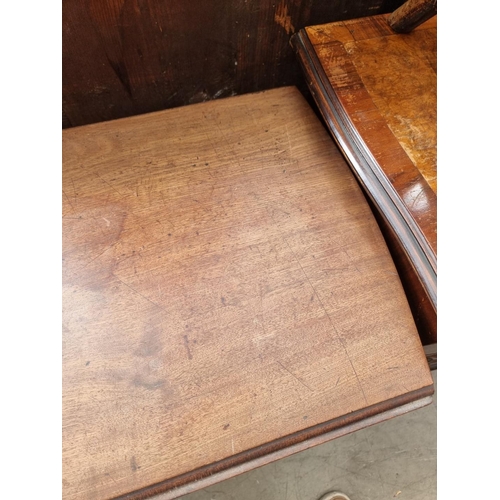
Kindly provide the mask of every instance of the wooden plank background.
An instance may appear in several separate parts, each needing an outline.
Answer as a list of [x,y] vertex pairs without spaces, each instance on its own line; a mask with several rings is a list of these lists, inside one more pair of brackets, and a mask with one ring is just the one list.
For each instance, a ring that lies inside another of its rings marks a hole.
[[403,0],[191,0],[64,0],[62,9],[63,19],[63,127],[70,127],[144,113],[224,97],[288,85],[300,85],[304,79],[288,42],[291,35],[304,26],[390,12],[402,4]]

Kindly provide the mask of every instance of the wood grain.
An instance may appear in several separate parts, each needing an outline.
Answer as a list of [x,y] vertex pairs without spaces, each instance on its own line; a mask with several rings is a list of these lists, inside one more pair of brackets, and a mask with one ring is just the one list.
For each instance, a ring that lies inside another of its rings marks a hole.
[[[377,16],[305,29],[330,80],[345,108],[367,142],[376,140],[385,145],[373,150],[378,160],[385,168],[390,168],[389,161],[384,162],[383,154],[395,156],[398,144],[390,144],[393,135],[434,192],[437,193],[437,163],[436,159],[437,141],[436,125],[437,119],[437,87],[436,83],[437,65],[437,32],[435,19],[428,22],[419,29],[406,36],[395,35],[386,25],[386,16]],[[430,241],[436,238],[429,234]],[[382,117],[382,123],[376,123]]]
[[363,420],[432,395],[432,380],[403,289],[382,236],[361,191],[347,165],[319,121],[295,88],[285,88],[63,131],[63,490],[65,499],[145,498],[196,480],[268,455],[346,425],[363,425]]
[[[396,35],[387,24],[387,16],[374,16],[361,19],[310,27],[302,31],[292,39],[304,68],[308,82],[327,124],[346,155],[350,144],[356,144],[368,168],[381,180],[360,179],[386,226],[384,233],[403,277],[423,340],[436,342],[436,310],[437,306],[436,283],[437,230],[436,93],[436,17],[407,35]],[[408,232],[402,231],[398,213],[405,214],[403,223],[411,228],[410,232],[419,236],[413,241],[408,241]],[[351,161],[352,168],[361,176],[361,164]],[[391,212],[388,207],[392,202],[397,209]],[[334,102],[338,103],[338,113],[333,111]],[[334,116],[342,115],[341,124]],[[339,138],[340,128],[346,129]],[[429,263],[429,272],[425,268],[425,262]]]
[[300,69],[288,44],[290,35],[304,26],[392,11],[402,4],[404,0],[366,0],[362,2],[347,2],[343,0],[279,0],[272,2],[265,0],[239,0],[231,2],[220,0],[168,0],[64,0],[62,8],[63,127],[76,126],[123,117],[292,84],[302,84]]
[[[372,38],[366,40],[347,42],[344,46],[355,68],[378,111],[408,156],[432,189],[437,194],[437,80],[436,76],[437,66],[437,35],[435,27],[417,31],[406,37],[388,36]],[[356,112],[359,116],[364,111],[360,109]]]

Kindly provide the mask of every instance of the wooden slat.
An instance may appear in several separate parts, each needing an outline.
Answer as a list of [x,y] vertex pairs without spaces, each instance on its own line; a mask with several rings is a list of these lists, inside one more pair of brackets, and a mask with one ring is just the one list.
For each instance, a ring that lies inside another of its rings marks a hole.
[[381,233],[348,166],[306,102],[292,87],[63,131],[63,483],[65,499],[145,498],[220,472],[231,475],[250,460],[271,460],[273,455],[330,431],[361,426],[368,419],[432,395],[432,380],[403,290]]

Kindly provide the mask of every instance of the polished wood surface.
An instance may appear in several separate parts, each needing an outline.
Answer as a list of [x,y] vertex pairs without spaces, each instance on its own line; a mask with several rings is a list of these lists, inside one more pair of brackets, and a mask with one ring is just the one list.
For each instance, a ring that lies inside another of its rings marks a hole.
[[221,0],[128,0],[63,0],[62,5],[62,89],[63,127],[71,127],[113,119],[292,84],[302,84],[302,75],[288,42],[290,36],[304,26],[391,12],[402,4],[404,0],[365,0],[361,2],[347,2],[343,0],[276,0],[229,1]]
[[[428,201],[428,187],[437,194],[437,103],[437,39],[436,18],[432,19],[410,34],[395,35],[386,24],[386,16],[376,16],[363,19],[306,28],[307,34],[333,87],[355,126],[377,160],[409,206],[413,214],[426,230],[426,237],[436,250],[436,236],[435,205],[435,196]],[[416,190],[414,176],[422,177],[425,183]],[[434,217],[425,224],[420,211],[424,216],[434,212]],[[416,203],[411,202],[418,195],[417,191],[423,191]],[[412,168],[405,156],[411,160]]]
[[[437,229],[436,94],[436,18],[431,19],[406,35],[395,34],[390,27],[386,15],[308,27],[292,39],[304,69],[308,83],[333,135],[349,158],[351,165],[387,224],[387,238],[396,244],[391,249],[408,281],[407,294],[417,297],[418,305],[413,303],[414,308],[434,316],[423,320],[425,332],[422,336],[436,342],[435,319],[437,307],[436,282]],[[366,170],[373,174],[371,179],[366,177]]]
[[241,470],[292,453],[305,443],[345,433],[429,402],[433,390],[431,376],[399,277],[379,229],[352,172],[317,118],[296,88],[284,88],[63,131],[63,490],[65,499],[149,498],[170,498]]
[[[437,80],[436,76],[437,56],[437,40],[435,28],[419,30],[407,37],[387,36],[358,40],[343,44],[374,105],[408,156],[427,182],[430,188],[437,194]],[[358,128],[367,141],[373,140],[371,132],[374,127],[374,116],[371,121],[367,116],[370,111],[367,106],[363,106],[353,103],[351,109]],[[373,148],[374,154],[383,165],[384,159],[379,148]],[[380,137],[381,130],[376,130]]]

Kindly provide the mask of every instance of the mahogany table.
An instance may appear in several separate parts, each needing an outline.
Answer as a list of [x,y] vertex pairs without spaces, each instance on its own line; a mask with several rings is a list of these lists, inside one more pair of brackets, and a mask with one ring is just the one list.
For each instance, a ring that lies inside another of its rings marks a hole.
[[310,107],[295,88],[286,88],[235,97],[63,131],[63,496],[65,500],[144,499],[172,499],[231,476],[429,403],[434,390],[429,368],[400,280],[376,221],[348,165]]

